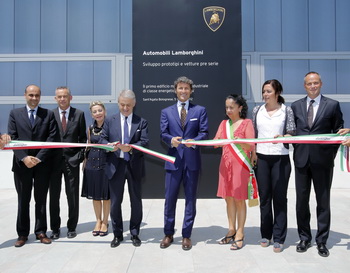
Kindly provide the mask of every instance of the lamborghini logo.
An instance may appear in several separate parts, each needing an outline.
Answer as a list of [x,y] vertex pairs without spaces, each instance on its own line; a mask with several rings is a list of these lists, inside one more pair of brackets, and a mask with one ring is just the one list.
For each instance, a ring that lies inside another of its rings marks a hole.
[[203,14],[204,20],[208,27],[214,32],[218,30],[220,28],[224,21],[225,17],[225,8],[217,6],[212,6],[204,8],[203,9]]

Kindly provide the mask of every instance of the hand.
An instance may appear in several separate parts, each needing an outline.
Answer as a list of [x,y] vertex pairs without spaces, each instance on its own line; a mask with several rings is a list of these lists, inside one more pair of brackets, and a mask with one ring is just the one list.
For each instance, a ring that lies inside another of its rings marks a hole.
[[350,147],[350,138],[345,140],[342,142],[342,145]]
[[0,149],[3,149],[5,145],[9,143],[11,140],[10,136],[7,134],[3,134],[2,136],[1,134],[0,143]]
[[23,160],[23,162],[26,166],[27,168],[31,168],[35,167],[39,162],[40,164],[40,160],[38,158],[31,156],[26,156]]
[[[186,144],[185,142],[185,146],[189,148],[195,145],[193,144]],[[193,141],[195,140],[193,139],[189,139],[185,140],[186,142]]]
[[110,152],[114,152],[118,150],[119,146],[119,142],[115,142],[113,143],[107,143],[107,145],[112,146],[113,146],[113,150]]
[[253,152],[252,152],[251,156],[250,161],[253,167],[256,166],[257,162],[257,156],[255,151]]
[[124,153],[131,152],[129,151],[133,148],[128,144],[120,144],[118,145],[119,149],[121,149]]
[[342,128],[344,129],[340,129],[337,133],[337,134],[342,135],[348,134],[350,131],[350,129],[346,128]]
[[178,136],[177,137],[173,137],[171,140],[171,144],[173,148],[174,147],[177,148],[181,143],[181,141],[182,137]]

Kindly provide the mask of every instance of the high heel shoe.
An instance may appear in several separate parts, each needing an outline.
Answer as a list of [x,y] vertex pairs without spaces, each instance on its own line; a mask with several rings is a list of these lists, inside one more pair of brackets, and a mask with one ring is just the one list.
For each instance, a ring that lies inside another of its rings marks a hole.
[[99,233],[100,237],[102,237],[108,235],[108,230],[109,224],[107,224],[107,231],[101,231],[100,229]]
[[230,236],[226,236],[219,241],[219,244],[224,245],[224,244],[228,244],[233,240],[234,240],[236,233]]
[[100,231],[98,231],[94,230],[93,232],[92,230],[92,235],[95,236],[96,236],[100,235]]

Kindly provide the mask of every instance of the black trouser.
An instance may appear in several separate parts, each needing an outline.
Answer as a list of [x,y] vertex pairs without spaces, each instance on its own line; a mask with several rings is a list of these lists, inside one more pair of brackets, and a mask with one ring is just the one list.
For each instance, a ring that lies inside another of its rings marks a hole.
[[291,171],[291,165],[289,155],[268,155],[258,154],[258,159],[257,164],[258,168],[257,173],[257,178],[260,201],[261,223],[260,229],[262,238],[272,239],[276,242],[283,244],[285,240],[287,232],[287,192],[289,179]]
[[72,231],[76,230],[77,225],[79,216],[79,178],[80,174],[79,169],[79,165],[76,167],[72,167],[64,158],[60,156],[59,161],[56,157],[55,164],[53,170],[50,181],[49,189],[50,201],[50,225],[52,230],[56,231],[60,228],[61,224],[60,211],[60,201],[62,178],[62,173],[65,181],[65,189],[67,198],[68,206],[68,218],[67,225],[68,231]]

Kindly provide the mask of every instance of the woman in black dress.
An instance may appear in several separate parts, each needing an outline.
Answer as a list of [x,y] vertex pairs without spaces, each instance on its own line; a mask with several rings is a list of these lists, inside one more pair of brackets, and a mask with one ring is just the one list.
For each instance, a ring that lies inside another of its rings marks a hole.
[[[93,205],[96,218],[96,224],[94,229],[92,232],[93,236],[106,236],[108,233],[108,219],[110,212],[110,198],[108,180],[105,174],[104,170],[106,159],[106,150],[92,147],[87,149],[87,154],[84,162],[82,196],[93,200]],[[105,119],[106,113],[105,107],[103,103],[99,101],[94,101],[90,103],[90,110],[94,123],[88,127],[88,139],[89,143],[98,143],[99,138],[102,131],[102,127]]]

